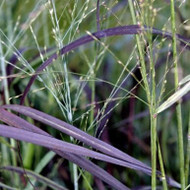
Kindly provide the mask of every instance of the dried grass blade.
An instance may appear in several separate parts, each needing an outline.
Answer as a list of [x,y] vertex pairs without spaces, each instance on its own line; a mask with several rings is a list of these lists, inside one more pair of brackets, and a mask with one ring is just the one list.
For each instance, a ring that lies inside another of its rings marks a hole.
[[186,77],[182,79],[179,83],[179,87],[180,86],[190,81],[190,75],[187,75]]
[[158,107],[155,114],[161,113],[161,112],[165,110],[172,105],[178,101],[186,94],[190,91],[190,82],[188,82],[185,86],[178,90],[171,96],[162,104]]

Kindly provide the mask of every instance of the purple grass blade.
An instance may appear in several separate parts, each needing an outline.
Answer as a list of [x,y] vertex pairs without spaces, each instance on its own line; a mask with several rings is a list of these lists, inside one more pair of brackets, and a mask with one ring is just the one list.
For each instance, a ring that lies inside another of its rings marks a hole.
[[100,31],[100,9],[99,0],[97,0],[97,4],[96,17],[97,27],[97,31]]
[[13,126],[17,128],[26,130],[32,132],[48,136],[50,136],[49,134],[37,127],[23,119],[16,115],[5,110],[0,107],[0,120],[9,125]]
[[0,170],[6,170],[14,172],[21,174],[25,174],[24,175],[26,174],[35,178],[37,179],[35,180],[42,182],[46,184],[50,187],[56,190],[69,190],[66,188],[62,187],[54,182],[40,175],[35,173],[35,172],[25,169],[23,171],[23,168],[16,167],[12,166],[2,166],[1,168],[0,166]]
[[[84,169],[88,171],[92,174],[97,177],[101,180],[105,182],[111,186],[115,189],[122,190],[129,190],[129,188],[124,185],[111,175],[101,168],[95,164],[91,162],[92,161],[86,159],[82,157],[76,156],[78,155],[73,155],[64,153],[64,156],[62,152],[60,155],[71,161]],[[59,155],[59,152],[58,153]]]
[[[151,31],[153,34],[160,35],[169,39],[172,39],[172,34],[168,32],[162,31],[154,28],[150,28],[146,26],[132,25],[129,25],[125,26],[121,26],[98,31],[89,35],[84,36],[67,45],[60,50],[59,54],[55,53],[41,65],[38,67],[35,73],[31,78],[27,86],[26,87],[20,102],[21,106],[24,102],[24,100],[27,95],[29,91],[31,86],[37,77],[37,75],[43,71],[48,65],[52,64],[54,60],[55,60],[61,55],[63,55],[77,48],[82,45],[86,44],[93,41],[97,39],[99,39],[112,36],[127,35],[132,35],[137,34],[148,31]],[[176,34],[178,40],[180,41],[181,45],[186,46],[184,47],[190,48],[189,45],[190,40],[178,34]]]
[[[35,115],[42,117],[42,120],[48,121],[50,118],[50,122],[46,123],[51,126],[53,122],[57,123],[55,126],[59,126],[61,122],[61,129],[63,129],[68,126],[68,129],[73,130],[74,134],[81,134],[82,137],[86,137],[88,140],[88,137],[93,138],[93,142],[91,146],[96,148],[97,147],[103,148],[103,153],[105,148],[105,150],[110,150],[110,152],[108,151],[108,155],[115,156],[132,164],[134,170],[134,166],[142,167],[141,168],[140,172],[141,171],[145,171],[144,172],[149,175],[151,174],[151,168],[147,166],[141,162],[126,154],[106,143],[99,140],[70,125],[64,122],[53,117],[38,111],[34,109],[23,106],[17,105],[5,105],[7,106],[3,106],[3,107],[11,109],[17,112],[28,116],[34,119],[36,119]],[[7,116],[4,115],[7,114],[11,114],[0,107],[0,119],[3,120],[3,115],[7,118],[5,122],[8,120],[7,124],[11,125],[15,125],[14,121],[18,121],[23,120],[22,123],[25,122],[25,126],[27,126],[27,123],[31,125],[32,125],[24,120],[13,114],[12,115],[11,117]],[[168,184],[174,187],[180,188],[180,184],[168,177],[167,176],[167,180]],[[160,176],[161,172],[157,171],[157,175]],[[145,168],[142,169],[145,165]],[[38,129],[38,131],[40,130],[42,129]],[[66,132],[65,133],[69,130],[66,130]],[[35,128],[35,126],[32,127]],[[32,111],[34,112],[29,112]],[[58,128],[60,131],[59,127]],[[128,159],[126,158],[129,157]]]
[[[23,128],[23,129],[35,132],[48,136],[50,136],[49,134],[43,131],[35,126],[31,124],[19,117],[13,114],[6,111],[0,107],[0,119],[5,122],[18,128]],[[88,165],[86,165],[86,160],[82,157],[80,157],[76,155],[64,152],[59,151],[52,149],[55,152],[65,158],[73,162],[90,172],[94,172],[92,174],[98,177],[100,176],[99,174],[103,172],[105,170],[101,171],[98,175],[99,170],[96,171],[92,170],[96,165],[92,167],[91,166],[93,163],[88,162]],[[180,186],[179,184],[172,179],[168,177],[167,176],[167,181],[169,185],[179,188]],[[101,179],[105,181],[105,182],[111,182],[106,180],[110,179],[110,177],[106,175],[105,176],[103,175]],[[150,175],[150,173],[146,171],[144,171],[146,173]],[[157,171],[157,174],[160,175],[160,173],[161,172]],[[134,163],[132,168],[134,169]],[[137,170],[139,169],[137,168],[136,168]],[[119,183],[118,185],[120,186]],[[128,167],[127,165],[126,167]],[[101,169],[100,167],[99,169]],[[140,170],[142,171],[144,170]],[[111,183],[107,183],[109,184]],[[106,177],[108,178],[105,178]]]
[[[115,159],[111,157],[98,153],[95,152],[82,147],[61,141],[63,143],[65,143],[66,149],[63,150],[66,152],[67,152],[85,156],[87,156],[97,159],[97,156],[100,155],[100,159],[104,159],[104,156],[106,160],[103,160],[109,162],[107,159],[110,158],[113,162],[111,163],[116,163],[118,160],[118,164],[125,167],[130,167],[128,168],[139,170],[148,174],[149,175],[151,174],[151,170],[148,170],[139,165],[135,165],[134,163],[130,162],[126,162],[121,160]],[[15,115],[4,110],[5,109],[0,108],[0,117],[1,121],[5,122],[10,125],[16,126],[17,128],[21,128],[21,126],[24,126],[25,130],[28,128],[29,132],[34,131],[35,126],[22,119]],[[34,138],[33,136],[32,143],[36,144],[41,142],[37,141],[39,140],[35,141],[35,136]],[[37,130],[34,132],[38,132],[36,134],[37,136],[40,130],[38,127]],[[43,132],[43,135],[47,136],[48,139],[49,135],[45,134],[45,132]],[[74,148],[73,149],[68,151],[68,145],[70,150],[70,148]],[[77,152],[77,153],[74,151],[80,151],[80,153]],[[24,138],[26,138],[25,141],[27,141],[27,137]],[[44,146],[44,144],[41,144],[41,146]],[[23,139],[17,139],[20,140],[25,140]],[[88,151],[90,153],[88,156]],[[47,147],[50,148],[52,147]],[[52,138],[51,136],[50,138]],[[50,144],[49,146],[51,146]],[[39,138],[40,140],[40,137]],[[64,148],[64,145],[63,146]],[[114,160],[116,161],[113,161]]]
[[56,150],[65,152],[70,153],[81,156],[90,157],[99,160],[118,165],[132,169],[141,171],[148,174],[148,171],[142,167],[139,166],[132,163],[129,163],[97,152],[88,149],[83,147],[56,139],[52,137],[50,137],[20,129],[13,127],[0,124],[0,135],[4,137],[11,138],[21,141],[23,141],[31,143],[45,147],[49,149],[54,149]]
[[151,168],[138,160],[121,151],[106,143],[92,136],[73,126],[67,123],[49,115],[29,107],[18,105],[5,105],[3,107],[17,112],[26,116],[30,117],[43,123],[49,125],[58,130],[88,145],[106,154],[123,160],[146,169],[149,174],[151,173]]
[[[52,149],[50,149],[62,157],[78,165],[79,166],[92,174],[116,189],[127,190],[129,189],[111,175],[101,168],[95,164],[88,160],[83,157],[74,154],[63,152],[65,151],[60,151]],[[36,133],[45,135],[51,137],[48,133],[29,123],[23,119],[1,108],[0,109],[0,119],[10,125],[12,125],[15,127]]]
[[[131,189],[133,190],[151,190],[152,189],[151,186],[141,186],[137,187]],[[164,189],[160,186],[157,186],[156,188],[157,190],[161,190]]]

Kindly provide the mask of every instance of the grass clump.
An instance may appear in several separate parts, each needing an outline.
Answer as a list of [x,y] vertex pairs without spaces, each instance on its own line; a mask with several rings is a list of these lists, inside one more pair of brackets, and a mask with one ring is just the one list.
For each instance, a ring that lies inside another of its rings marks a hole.
[[[188,138],[189,130],[189,108],[186,103],[189,99],[189,71],[188,67],[189,53],[189,33],[188,29],[189,11],[188,2],[160,1],[149,0],[141,1],[88,1],[65,1],[48,0],[32,1],[16,0],[12,1],[4,0],[0,3],[0,24],[1,95],[0,118],[1,122],[0,127],[1,145],[0,149],[1,163],[0,168],[2,175],[0,182],[1,189],[33,189],[37,188],[48,189],[110,189],[144,189],[187,189],[189,181],[189,142]],[[12,179],[12,171],[15,177]]]

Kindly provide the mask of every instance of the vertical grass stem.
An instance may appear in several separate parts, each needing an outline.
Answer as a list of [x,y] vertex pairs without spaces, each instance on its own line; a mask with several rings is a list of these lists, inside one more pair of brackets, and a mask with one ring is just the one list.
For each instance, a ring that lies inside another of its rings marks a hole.
[[189,165],[190,157],[190,112],[189,114],[189,118],[188,129],[187,144],[186,158],[185,167],[185,185],[188,185],[189,169]]
[[[136,35],[137,49],[138,47],[139,56],[141,67],[140,69],[143,80],[145,87],[148,103],[149,103],[151,128],[151,153],[152,171],[151,183],[152,185],[152,190],[156,190],[156,126],[157,120],[154,116],[154,113],[156,105],[155,84],[155,73],[152,55],[149,57],[151,58],[150,61],[151,63],[150,68],[152,71],[152,81],[153,79],[152,86],[152,91],[150,91],[150,88],[148,83],[147,76],[146,67],[144,57],[143,50],[140,40],[140,36],[138,35]],[[130,0],[128,1],[132,18],[133,22],[133,24],[137,24],[134,8],[132,0]],[[151,34],[148,34],[149,40],[150,38],[149,42],[151,42]],[[151,54],[152,53],[151,50],[150,53]],[[152,46],[149,47],[152,48]]]
[[[177,119],[177,125],[178,131],[177,129],[178,137],[178,143],[179,155],[180,169],[180,173],[181,189],[185,189],[185,180],[184,163],[184,159],[183,134],[182,122],[181,105],[179,101],[176,107]],[[174,70],[175,88],[177,91],[179,81],[178,76],[178,68],[177,59],[178,61],[177,52],[176,34],[175,11],[175,7],[174,0],[171,0],[171,16],[172,34],[172,44],[173,54]]]

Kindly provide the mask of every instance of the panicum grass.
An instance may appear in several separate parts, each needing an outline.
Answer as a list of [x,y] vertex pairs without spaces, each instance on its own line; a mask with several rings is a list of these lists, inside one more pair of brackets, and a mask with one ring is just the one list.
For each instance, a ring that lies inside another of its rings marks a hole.
[[[189,108],[186,104],[189,99],[190,80],[189,73],[189,10],[187,1],[163,1],[147,0],[131,1],[102,0],[92,1],[67,0],[58,1],[52,0],[16,1],[2,0],[0,4],[0,44],[1,73],[0,80],[2,85],[0,103],[8,105],[0,106],[1,136],[9,137],[0,139],[1,144],[0,155],[2,176],[0,182],[2,188],[22,189],[44,188],[48,186],[57,189],[109,189],[108,185],[115,189],[146,188],[157,189],[162,185],[163,189],[178,188],[187,189],[189,181],[189,140],[183,136],[190,125],[185,113],[189,113]],[[19,148],[7,138],[12,137],[21,141]],[[11,170],[18,177],[8,179]],[[26,176],[24,183],[20,175]],[[173,116],[176,108],[177,117]],[[184,155],[184,146],[187,150]],[[10,114],[6,109],[12,110]],[[26,169],[22,170],[23,164]]]

